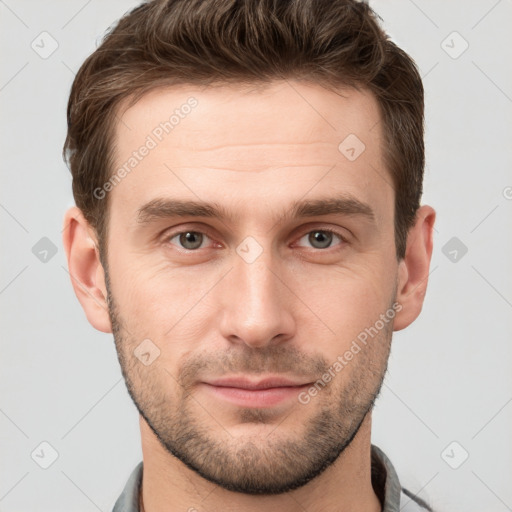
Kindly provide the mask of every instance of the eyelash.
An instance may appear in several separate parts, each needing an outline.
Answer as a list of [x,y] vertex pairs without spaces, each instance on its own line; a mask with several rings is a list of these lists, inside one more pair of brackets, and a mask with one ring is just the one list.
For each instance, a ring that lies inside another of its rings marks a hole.
[[[328,233],[337,236],[341,241],[339,250],[345,246],[348,242],[345,236],[335,230],[328,228],[315,228],[305,232],[299,238],[299,240],[305,236],[311,233],[316,232]],[[214,239],[207,232],[194,229],[187,229],[172,233],[168,234],[164,236],[164,242],[173,245],[170,241],[175,238],[183,234],[188,233],[193,233],[205,235],[212,240]],[[199,252],[201,248],[195,249],[189,249],[178,247],[179,251],[183,253],[190,253]],[[310,247],[309,249],[318,251],[323,252],[327,252],[333,248],[333,246],[322,249],[317,249]]]

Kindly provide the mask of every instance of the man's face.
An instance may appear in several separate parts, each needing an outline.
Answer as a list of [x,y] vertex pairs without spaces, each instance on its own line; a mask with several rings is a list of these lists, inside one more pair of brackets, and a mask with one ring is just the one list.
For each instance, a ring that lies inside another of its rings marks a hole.
[[[206,478],[226,488],[245,493],[278,493],[304,485],[331,464],[352,440],[375,400],[384,377],[391,339],[398,270],[394,241],[394,192],[382,158],[382,131],[377,103],[369,93],[345,89],[340,96],[317,85],[277,82],[263,90],[220,87],[203,89],[184,87],[153,91],[123,113],[116,130],[115,170],[131,160],[130,171],[110,193],[108,284],[110,316],[121,367],[135,405],[166,450]],[[172,208],[172,201],[206,203],[220,209],[222,217],[198,209]],[[161,128],[177,108],[179,121]],[[239,389],[260,383],[269,390]],[[289,379],[286,387],[281,383],[262,379]],[[193,96],[192,108],[182,107]],[[228,379],[246,379],[245,384]]]

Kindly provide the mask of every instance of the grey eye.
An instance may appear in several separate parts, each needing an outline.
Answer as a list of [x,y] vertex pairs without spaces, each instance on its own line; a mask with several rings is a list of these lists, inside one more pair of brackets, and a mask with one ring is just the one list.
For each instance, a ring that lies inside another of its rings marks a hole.
[[184,231],[186,232],[179,233],[173,236],[170,241],[178,237],[179,243],[184,249],[189,250],[193,250],[197,249],[201,246],[204,239],[204,234],[199,232],[191,231]]
[[329,232],[317,230],[318,231],[313,231],[309,233],[308,240],[315,248],[320,248],[320,249],[324,248],[329,247],[331,243],[333,238],[333,234]]
[[341,243],[345,241],[341,236],[332,231],[328,230],[313,230],[303,236],[300,240],[307,239],[307,243],[311,246],[316,249],[325,249],[331,246],[333,241],[333,237],[337,237]]

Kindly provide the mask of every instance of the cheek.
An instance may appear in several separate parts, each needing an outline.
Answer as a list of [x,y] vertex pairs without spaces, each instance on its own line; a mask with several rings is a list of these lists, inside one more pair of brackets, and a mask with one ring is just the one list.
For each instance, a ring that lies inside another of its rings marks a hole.
[[[360,265],[351,269],[341,268],[316,276],[314,272],[309,272],[308,279],[303,281],[302,285],[297,289],[297,293],[303,301],[316,315],[323,325],[330,327],[321,330],[327,335],[317,342],[334,357],[342,353],[361,332],[375,324],[381,314],[385,314],[392,302],[393,282],[388,267],[387,272],[377,266]],[[317,329],[320,324],[312,324],[310,317],[308,322],[303,321],[302,329]]]
[[210,292],[223,274],[213,269],[194,267],[173,268],[167,264],[153,265],[120,268],[113,287],[115,298],[122,316],[127,322],[133,336],[152,339],[164,352],[170,343],[177,356],[191,347],[199,340],[204,338],[207,326],[211,326],[211,319],[217,317],[210,311],[205,311],[205,307],[211,304]]
[[[152,338],[163,347],[170,343],[179,354],[197,345],[198,341],[213,337],[217,320],[224,312],[220,304],[230,304],[230,297],[218,295],[227,294],[230,287],[224,282],[222,286],[216,286],[229,268],[229,264],[218,266],[211,264],[176,267],[163,260],[151,263],[141,255],[133,254],[124,258],[118,258],[117,265],[112,265],[112,283],[116,301],[133,334],[145,338]],[[289,299],[275,305],[288,310],[296,322],[298,339],[304,340],[313,338],[324,353],[333,353],[336,357],[363,330],[372,325],[389,306],[393,287],[393,270],[382,254],[367,253],[355,255],[340,265],[318,265],[300,263],[282,268],[281,278],[293,292]]]

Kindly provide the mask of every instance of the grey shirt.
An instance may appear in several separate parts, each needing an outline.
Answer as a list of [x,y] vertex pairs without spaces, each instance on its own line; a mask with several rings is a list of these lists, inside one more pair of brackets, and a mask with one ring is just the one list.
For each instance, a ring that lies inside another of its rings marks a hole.
[[[377,446],[372,445],[371,449],[372,463],[372,484],[375,492],[382,504],[382,512],[423,512],[432,510],[425,502],[405,489],[401,487],[396,471],[387,456]],[[140,512],[138,500],[143,468],[143,461],[141,461],[132,472],[127,482],[123,491],[116,502],[112,512]]]

